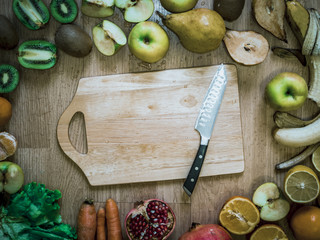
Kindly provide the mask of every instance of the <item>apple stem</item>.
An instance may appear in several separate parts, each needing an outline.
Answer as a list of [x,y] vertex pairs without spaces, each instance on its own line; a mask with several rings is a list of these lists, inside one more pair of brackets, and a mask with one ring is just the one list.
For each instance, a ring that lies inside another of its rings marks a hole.
[[158,11],[156,11],[156,14],[163,20],[167,19],[166,18],[166,16],[160,12]]

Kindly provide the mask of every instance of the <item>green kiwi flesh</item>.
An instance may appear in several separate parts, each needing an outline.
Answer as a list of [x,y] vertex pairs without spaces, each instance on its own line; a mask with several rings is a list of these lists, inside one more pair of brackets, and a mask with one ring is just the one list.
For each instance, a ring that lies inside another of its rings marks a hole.
[[2,15],[0,15],[0,48],[7,49],[11,49],[15,48],[18,44],[19,40],[19,37],[15,28],[13,25],[6,16]]
[[69,23],[73,22],[76,18],[78,14],[78,10],[77,3],[73,0],[52,0],[50,6],[50,10],[52,15],[58,22],[63,23]]
[[26,68],[35,69],[42,69],[40,70],[48,69],[54,66],[56,62],[57,57],[56,52],[57,54],[57,49],[55,45],[49,42],[42,40],[30,40],[32,41],[27,41],[21,44],[18,49],[18,60],[21,65]]
[[50,18],[50,14],[48,9],[44,3],[40,0],[13,0],[13,10],[15,14],[22,24],[28,28],[32,30],[37,30],[41,28],[48,22]]
[[83,14],[89,17],[97,17],[95,18],[107,17],[111,16],[114,14],[114,10],[115,6],[114,7],[115,1],[113,0],[82,0],[81,11]]
[[5,64],[1,65],[0,66],[0,93],[8,93],[13,91],[17,86],[19,82],[19,73],[17,69],[11,65]]

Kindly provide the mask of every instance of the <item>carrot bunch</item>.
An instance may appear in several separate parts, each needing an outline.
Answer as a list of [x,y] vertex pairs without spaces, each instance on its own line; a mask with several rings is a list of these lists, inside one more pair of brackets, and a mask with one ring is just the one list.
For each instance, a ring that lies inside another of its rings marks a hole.
[[94,204],[92,200],[85,200],[82,204],[79,211],[78,218],[78,227],[77,232],[78,236],[78,240],[107,240],[122,240],[121,227],[119,212],[118,207],[116,203],[113,199],[108,199],[105,204],[105,208],[100,207],[96,213]]

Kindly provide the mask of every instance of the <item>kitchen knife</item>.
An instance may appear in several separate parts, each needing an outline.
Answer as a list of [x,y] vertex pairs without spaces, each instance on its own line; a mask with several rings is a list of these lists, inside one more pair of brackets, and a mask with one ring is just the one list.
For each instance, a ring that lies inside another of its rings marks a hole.
[[213,78],[203,102],[197,119],[195,124],[195,128],[200,134],[200,144],[195,158],[188,175],[184,183],[183,187],[186,192],[190,197],[193,191],[200,173],[201,168],[203,164],[209,142],[217,115],[222,101],[226,86],[227,82],[227,76],[225,67],[222,63],[213,77]]

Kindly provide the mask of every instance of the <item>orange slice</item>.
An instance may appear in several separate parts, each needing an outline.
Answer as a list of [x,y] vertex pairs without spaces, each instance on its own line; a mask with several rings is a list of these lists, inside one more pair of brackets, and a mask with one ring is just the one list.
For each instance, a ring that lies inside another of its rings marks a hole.
[[229,231],[235,234],[239,235],[243,235],[252,232],[260,220],[260,214],[258,209],[251,200],[245,197],[240,196],[236,196],[229,199],[224,205],[219,215],[219,220],[222,226],[223,226]]
[[282,229],[278,226],[274,224],[267,224],[263,225],[253,232],[253,233],[250,238],[250,240],[275,240],[273,239],[282,240],[288,240],[288,238]]
[[312,155],[312,163],[315,168],[319,173],[320,171],[320,147],[318,147]]
[[302,165],[297,165],[289,170],[286,175],[284,181],[284,190],[287,195],[293,202],[300,203],[307,203],[311,202],[317,198],[319,194],[320,185],[318,177],[312,169],[306,166]]

